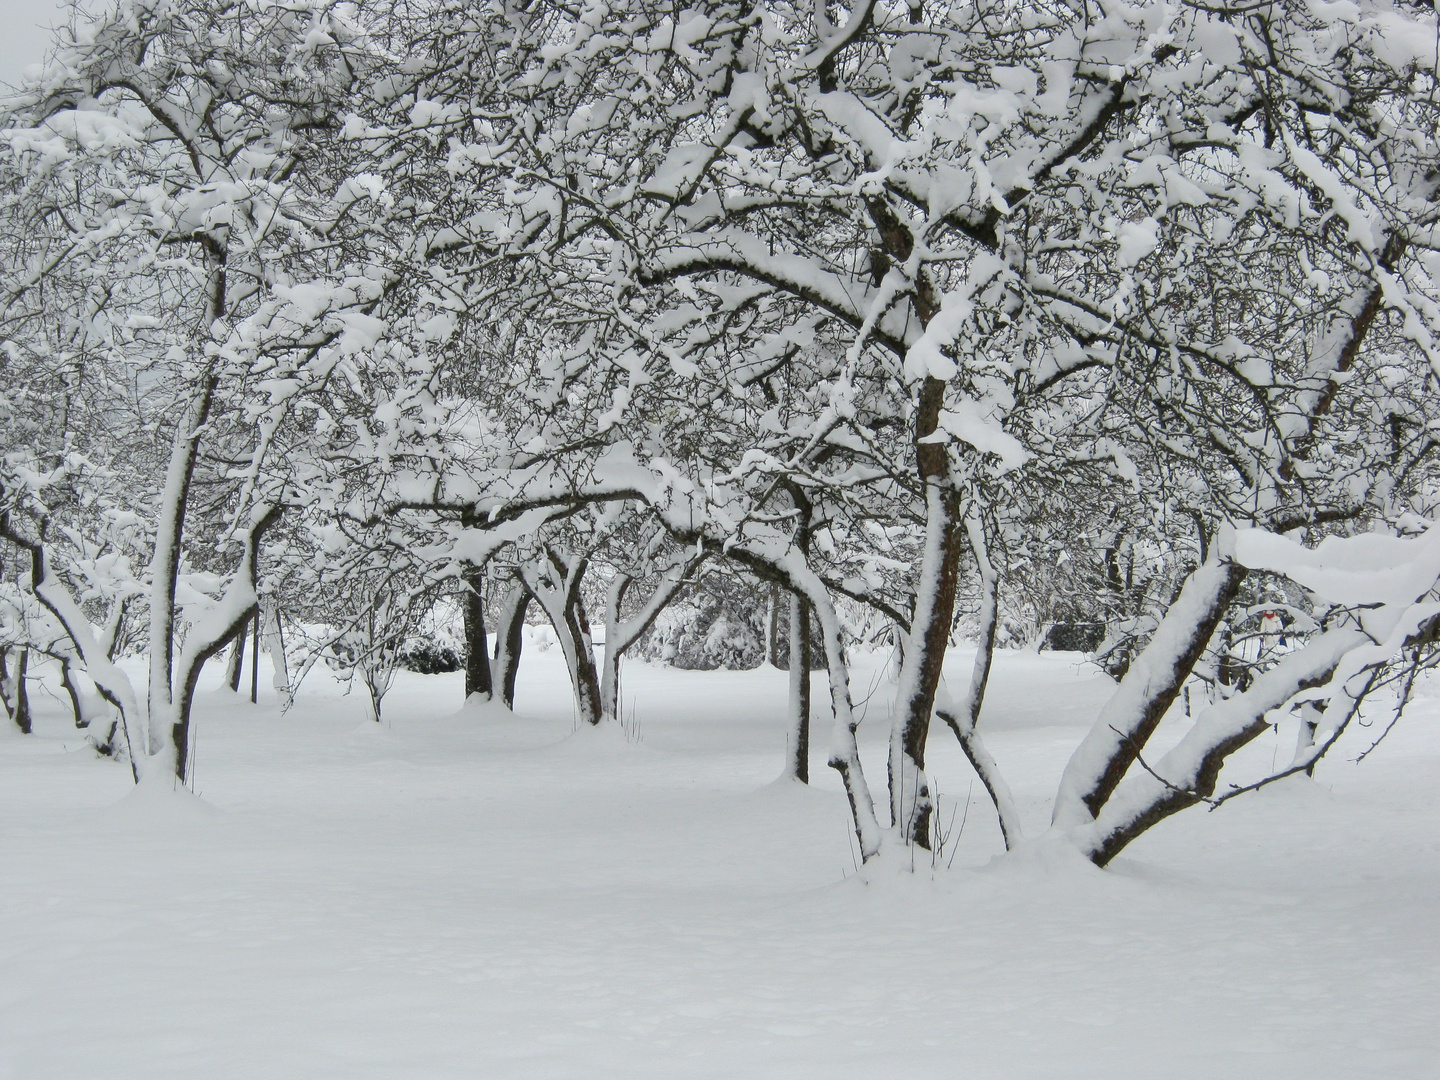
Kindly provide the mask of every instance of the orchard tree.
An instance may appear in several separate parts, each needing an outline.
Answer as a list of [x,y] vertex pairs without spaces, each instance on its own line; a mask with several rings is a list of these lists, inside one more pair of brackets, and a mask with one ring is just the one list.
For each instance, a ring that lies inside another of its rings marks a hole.
[[[345,156],[318,152],[342,128],[343,105],[377,66],[348,5],[308,4],[259,11],[194,3],[127,1],[60,42],[55,59],[6,106],[12,220],[35,240],[14,250],[7,267],[8,310],[25,314],[20,344],[77,392],[114,385],[128,390],[93,410],[102,418],[128,409],[134,419],[118,430],[162,437],[131,457],[149,548],[148,570],[139,575],[148,611],[149,682],[143,707],[121,671],[104,656],[83,608],[75,603],[73,570],[46,557],[54,486],[86,471],[75,463],[8,462],[5,535],[31,554],[30,587],[64,624],[91,678],[123,713],[136,777],[149,757],[169,757],[164,767],[185,776],[190,699],[203,661],[233,638],[253,612],[256,545],[286,494],[262,469],[298,397],[383,328],[368,312],[385,292],[385,274],[366,262],[346,262],[359,208],[377,204],[364,177],[349,175]],[[192,618],[182,651],[177,595],[187,574],[186,537],[203,527],[210,550],[240,551],[239,560],[210,580],[208,614]],[[60,312],[46,292],[57,281],[79,293],[78,309]],[[113,374],[71,369],[80,344]],[[32,326],[59,319],[59,332]]]
[[[452,162],[481,189],[504,177],[504,208],[456,222],[448,239],[471,250],[589,264],[619,323],[656,347],[629,360],[631,398],[695,380],[697,353],[745,342],[757,312],[784,312],[794,326],[847,339],[820,374],[813,447],[862,444],[898,478],[921,526],[889,765],[891,819],[903,840],[928,843],[931,797],[923,762],[970,521],[1017,520],[1046,478],[1075,473],[1143,496],[1175,521],[1200,520],[1194,572],[1126,682],[1125,716],[1107,712],[1068,773],[1057,821],[1100,812],[1221,623],[1245,571],[1215,540],[1232,521],[1281,530],[1367,520],[1400,507],[1431,450],[1422,381],[1435,317],[1428,266],[1435,180],[1431,164],[1434,16],[1375,5],[1320,11],[1287,2],[1219,12],[1197,5],[1103,8],[1086,5],[904,7],[861,0],[837,17],[826,8],[708,3],[682,13],[637,2],[580,15],[536,7],[498,27],[517,78],[489,118],[451,140]],[[800,572],[789,529],[743,544],[761,504],[724,524],[712,489],[670,517],[677,535]],[[639,437],[632,444],[656,472],[697,469]],[[764,348],[757,335],[734,350],[732,374]],[[856,818],[866,857],[879,850],[880,830]],[[715,339],[685,304],[730,322]],[[783,471],[802,475],[815,451],[785,460]],[[836,767],[856,772],[840,740]]]

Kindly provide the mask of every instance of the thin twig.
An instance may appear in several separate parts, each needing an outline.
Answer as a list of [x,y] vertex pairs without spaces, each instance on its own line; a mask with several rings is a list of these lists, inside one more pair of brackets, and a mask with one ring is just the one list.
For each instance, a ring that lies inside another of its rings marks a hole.
[[1200,801],[1209,803],[1214,801],[1194,789],[1180,787],[1158,774],[1144,759],[1132,736],[1127,735],[1111,724],[1110,729],[1116,733],[1123,742],[1131,745],[1134,750],[1136,759],[1143,769],[1168,789],[1176,793],[1192,797]]

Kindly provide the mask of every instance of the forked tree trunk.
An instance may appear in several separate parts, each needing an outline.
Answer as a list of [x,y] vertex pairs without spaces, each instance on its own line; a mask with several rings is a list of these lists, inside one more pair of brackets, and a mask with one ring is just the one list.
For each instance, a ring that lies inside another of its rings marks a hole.
[[484,619],[483,570],[478,566],[467,564],[461,576],[465,587],[463,616],[466,645],[465,678],[464,686],[465,700],[469,701],[473,695],[480,695],[480,699],[489,701],[493,692],[492,675]]
[[1022,838],[1018,809],[1008,786],[978,732],[978,724],[992,663],[998,618],[999,573],[990,558],[982,524],[972,516],[965,520],[966,529],[980,572],[982,594],[977,651],[970,682],[964,698],[952,708],[937,707],[936,713],[954,732],[965,754],[990,796],[995,807],[1006,849],[1011,850]]
[[506,594],[497,619],[495,653],[492,677],[505,707],[513,711],[517,671],[523,645],[523,630],[529,606],[533,598],[529,590],[523,583],[517,581]]
[[115,740],[119,728],[118,715],[103,699],[87,692],[78,680],[81,676],[77,669],[76,657],[67,654],[61,657],[61,683],[71,703],[74,723],[77,729],[85,730],[87,739],[98,752],[106,756],[114,755],[116,749]]
[[520,569],[526,586],[545,611],[560,643],[572,684],[578,717],[581,723],[595,726],[603,720],[598,670],[588,621],[581,594],[581,584],[589,562],[582,556],[566,560],[552,550],[545,553],[546,564],[535,563]]
[[176,667],[180,692],[170,706],[174,720],[171,740],[174,750],[174,774],[183,784],[190,775],[190,736],[192,707],[199,676],[206,661],[236,639],[244,630],[250,619],[260,617],[260,607],[256,587],[259,542],[264,533],[281,515],[278,506],[261,506],[252,511],[250,527],[243,536],[241,560],[217,606],[190,628]]
[[[1359,630],[1342,629],[1330,631],[1257,676],[1247,690],[1207,708],[1177,746],[1119,788],[1101,809],[1096,818],[1075,828],[1072,834],[1086,856],[1102,868],[1138,836],[1166,817],[1214,795],[1220,770],[1229,756],[1269,728],[1267,713],[1284,704],[1300,691],[1327,682],[1349,651],[1371,643]],[[1346,715],[1352,715],[1356,697]]]
[[809,771],[811,693],[810,680],[811,628],[810,603],[799,594],[791,593],[789,607],[789,650],[787,740],[784,776],[809,784]]
[[620,621],[621,605],[634,580],[627,574],[618,572],[607,591],[606,616],[606,635],[602,658],[600,690],[602,716],[609,719],[620,719],[620,667],[625,654],[651,626],[664,608],[674,600],[703,559],[704,555],[691,558],[663,574],[655,590],[637,612],[624,622]]
[[1213,544],[1209,559],[1191,574],[1144,650],[1134,659],[1124,678],[1067,764],[1057,795],[1053,824],[1062,828],[1074,828],[1094,820],[1140,754],[1206,648],[1245,576],[1246,570],[1220,551],[1222,543]]
[[634,582],[629,574],[617,572],[607,591],[605,619],[606,631],[601,660],[600,695],[602,716],[607,719],[620,719],[620,665],[624,650],[633,640],[621,644],[622,625],[620,621],[620,610],[625,596]]

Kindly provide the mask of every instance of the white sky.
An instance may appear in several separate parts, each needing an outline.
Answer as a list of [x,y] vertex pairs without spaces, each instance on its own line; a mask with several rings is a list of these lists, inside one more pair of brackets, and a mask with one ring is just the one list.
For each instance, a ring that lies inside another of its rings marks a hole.
[[48,48],[52,35],[50,28],[65,21],[60,0],[0,0],[0,83],[13,85],[19,82],[25,68],[42,60]]

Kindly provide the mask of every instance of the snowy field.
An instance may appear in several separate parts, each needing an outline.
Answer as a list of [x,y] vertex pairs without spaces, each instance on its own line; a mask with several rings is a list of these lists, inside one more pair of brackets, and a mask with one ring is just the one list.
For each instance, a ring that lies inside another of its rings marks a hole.
[[[857,876],[846,807],[817,729],[813,788],[779,787],[785,673],[689,673],[629,663],[624,686],[633,734],[573,733],[568,685],[558,653],[526,650],[514,717],[491,711],[457,715],[461,677],[401,675],[378,726],[315,672],[289,716],[210,690],[197,701],[197,798],[131,790],[128,770],[89,751],[54,699],[37,687],[38,735],[0,734],[0,1078],[11,1080],[370,1078],[1038,1078],[1434,1078],[1440,1071],[1440,701],[1425,697],[1372,758],[1351,764],[1375,730],[1356,732],[1317,773],[1207,812],[1196,808],[1151,830],[1105,873],[1042,843],[1000,862],[996,821],[946,730],[931,737],[943,817],[959,834],[950,869],[933,872],[923,851],[912,875],[888,866]],[[1059,771],[1110,684],[1070,656],[1001,653],[983,722],[1035,836],[1042,831]],[[861,743],[872,787],[882,788],[888,686],[863,656],[856,665],[857,698],[872,690]],[[1246,750],[1264,765],[1294,748],[1285,726]],[[963,649],[950,659],[952,686],[970,661]],[[1171,717],[1155,745],[1184,729]]]

